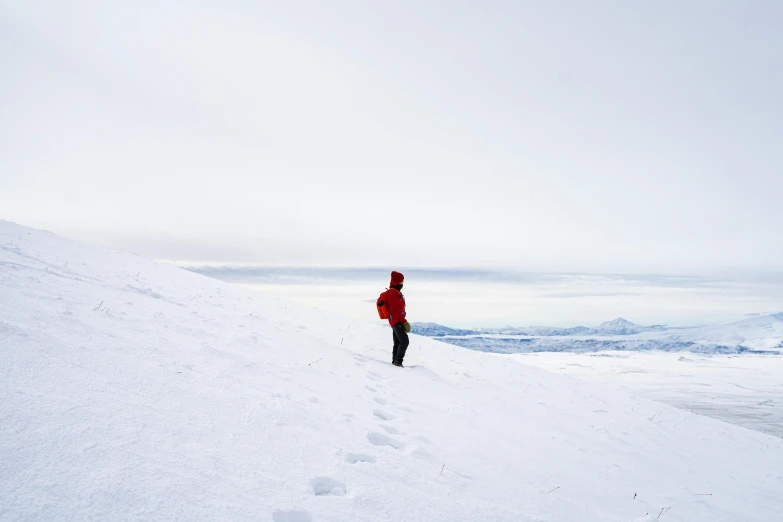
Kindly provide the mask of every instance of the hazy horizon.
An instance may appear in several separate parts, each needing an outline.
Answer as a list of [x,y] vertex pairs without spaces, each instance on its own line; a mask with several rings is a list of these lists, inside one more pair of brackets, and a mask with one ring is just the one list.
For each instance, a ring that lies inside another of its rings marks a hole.
[[[783,271],[725,271],[678,273],[565,272],[500,269],[493,267],[464,267],[263,265],[245,262],[229,262],[177,261],[157,259],[194,272],[256,289],[265,294],[337,312],[351,318],[375,320],[374,299],[387,286],[391,268],[407,274],[405,289],[413,322],[434,322],[459,328],[517,326],[590,326],[621,317],[638,324],[666,324],[670,326],[696,326],[736,320],[752,315],[783,311]],[[117,248],[128,253],[143,255],[133,250]]]
[[[752,315],[783,311],[783,273],[730,278],[687,275],[553,273],[465,269],[399,268],[406,276],[405,292],[410,320],[414,322],[434,322],[454,327],[549,326],[596,325],[619,316],[638,324],[667,324],[671,326],[694,326],[736,320]],[[333,311],[359,319],[377,319],[374,304],[375,298],[388,285],[389,271],[381,268],[357,267],[349,268],[230,266],[187,264],[186,268],[201,274],[250,287],[270,295]]]

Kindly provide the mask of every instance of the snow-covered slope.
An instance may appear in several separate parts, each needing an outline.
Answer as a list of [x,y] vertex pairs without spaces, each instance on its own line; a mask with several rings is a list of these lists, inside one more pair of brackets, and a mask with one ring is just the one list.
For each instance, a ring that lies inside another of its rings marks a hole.
[[738,321],[697,328],[686,328],[669,331],[670,335],[679,339],[697,342],[705,344],[713,344],[741,346],[754,350],[768,350],[783,349],[783,312],[770,314],[761,314]]
[[377,323],[358,323],[330,313],[289,304],[179,269],[0,221],[0,520],[102,521],[119,520],[213,520],[289,522],[398,521],[630,522],[637,519],[691,522],[772,522],[783,512],[783,440],[535,369],[508,358],[468,351],[414,335],[405,370],[389,365],[389,329]]

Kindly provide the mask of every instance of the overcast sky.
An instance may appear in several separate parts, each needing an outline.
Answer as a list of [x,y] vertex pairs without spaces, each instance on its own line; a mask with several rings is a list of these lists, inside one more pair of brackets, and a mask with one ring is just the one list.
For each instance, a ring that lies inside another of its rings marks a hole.
[[0,0],[0,218],[165,259],[295,265],[494,266],[548,270],[705,272],[729,269],[779,269],[783,263],[783,2],[758,0],[564,1],[191,1],[136,0],[132,2]]

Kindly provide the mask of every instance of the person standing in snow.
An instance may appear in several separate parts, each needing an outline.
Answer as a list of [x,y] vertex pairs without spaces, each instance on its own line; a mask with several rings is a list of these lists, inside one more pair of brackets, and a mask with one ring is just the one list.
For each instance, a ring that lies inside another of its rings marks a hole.
[[387,299],[389,310],[389,322],[393,331],[393,365],[403,367],[402,363],[409,344],[409,339],[408,334],[412,328],[406,318],[406,306],[404,297],[401,291],[403,287],[404,277],[402,273],[392,271],[391,276],[390,287],[387,293]]

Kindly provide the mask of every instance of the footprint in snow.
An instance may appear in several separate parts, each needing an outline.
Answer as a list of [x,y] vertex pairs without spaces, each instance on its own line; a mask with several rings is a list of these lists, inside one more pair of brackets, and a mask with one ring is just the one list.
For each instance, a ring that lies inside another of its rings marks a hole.
[[272,513],[273,522],[312,522],[312,516],[306,511],[293,510],[287,511],[281,510],[277,510]]
[[395,427],[386,425],[380,425],[381,428],[388,433],[394,435],[403,435],[405,434]]
[[399,441],[392,438],[387,435],[375,432],[370,432],[367,436],[368,441],[372,444],[378,446],[389,446],[395,449],[400,450],[405,448],[405,443]]
[[382,380],[382,377],[378,374],[374,372],[368,372],[367,374],[367,378],[373,381],[375,381],[377,382]]
[[420,447],[416,447],[411,453],[412,456],[416,458],[432,462],[436,461],[435,457],[429,452],[425,449]]
[[330,477],[323,476],[321,477],[317,477],[311,480],[311,487],[312,485],[314,495],[319,496],[343,496],[347,493],[346,485]]
[[388,403],[387,399],[380,397],[374,397],[374,402],[381,405],[385,405]]
[[362,462],[367,462],[372,463],[376,461],[376,458],[370,455],[359,453],[348,453],[344,459],[349,463],[354,464]]
[[379,419],[387,421],[391,421],[395,419],[396,418],[392,415],[388,413],[381,410],[375,409],[373,411],[374,418],[375,417]]

